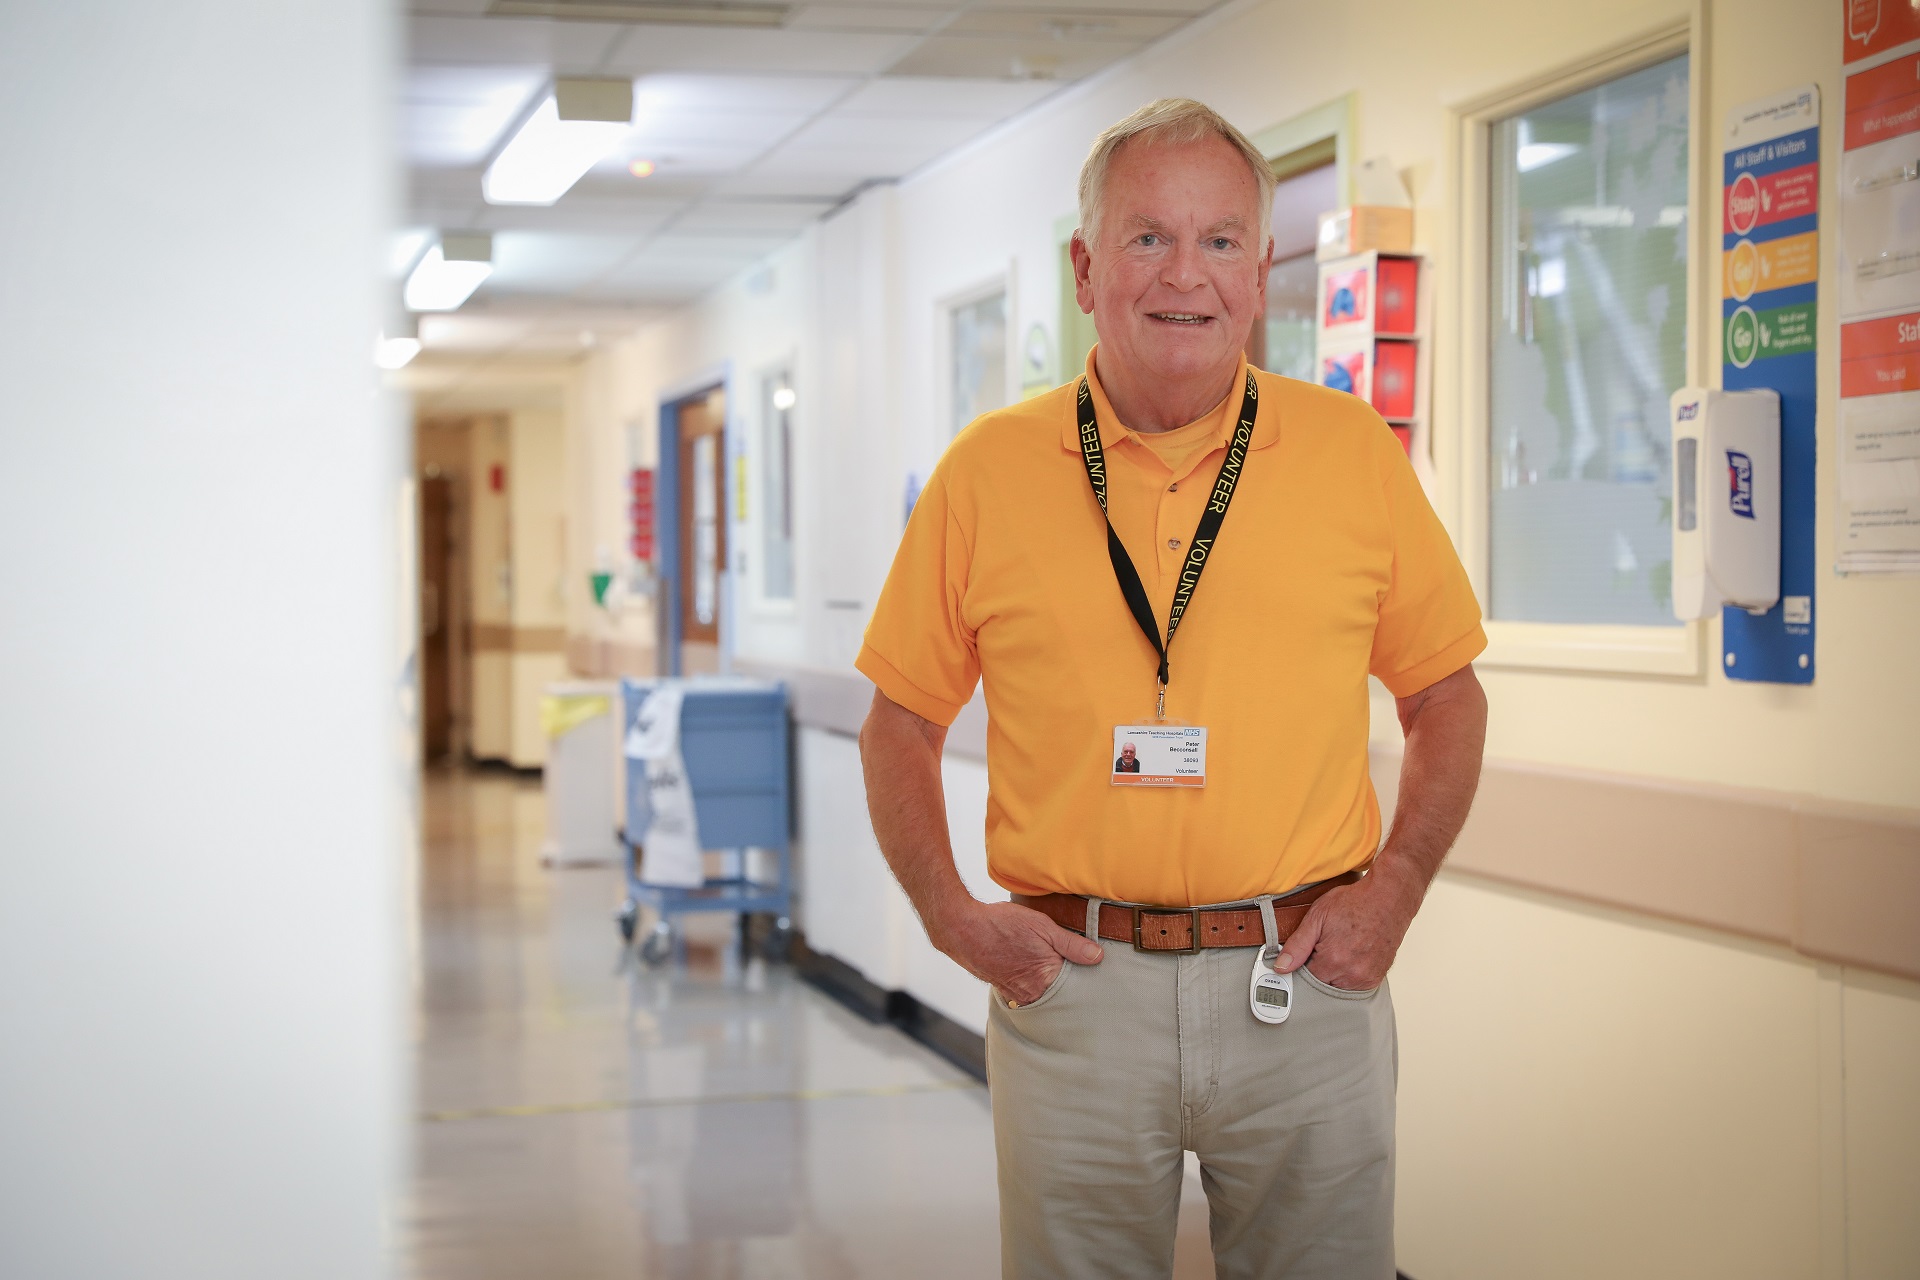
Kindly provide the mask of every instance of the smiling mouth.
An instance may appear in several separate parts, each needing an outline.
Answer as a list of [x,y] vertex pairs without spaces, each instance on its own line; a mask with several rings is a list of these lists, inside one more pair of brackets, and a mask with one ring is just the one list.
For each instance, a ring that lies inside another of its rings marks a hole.
[[1149,314],[1152,319],[1165,323],[1190,326],[1199,326],[1210,322],[1212,317],[1192,313],[1161,312]]

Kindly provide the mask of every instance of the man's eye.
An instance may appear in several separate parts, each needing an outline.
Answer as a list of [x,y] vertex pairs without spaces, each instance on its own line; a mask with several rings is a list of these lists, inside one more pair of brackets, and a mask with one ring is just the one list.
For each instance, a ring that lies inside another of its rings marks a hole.
[[1226,250],[1232,248],[1232,241],[1224,237],[1216,237],[1211,242],[1211,247],[1217,250]]
[[1144,246],[1151,246],[1159,242],[1159,237],[1153,233],[1147,233],[1139,237],[1138,243]]

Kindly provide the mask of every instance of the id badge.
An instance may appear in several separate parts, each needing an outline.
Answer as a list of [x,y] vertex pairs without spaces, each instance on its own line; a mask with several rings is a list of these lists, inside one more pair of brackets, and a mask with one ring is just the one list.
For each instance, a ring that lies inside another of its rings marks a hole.
[[1184,787],[1205,787],[1207,730],[1203,727],[1164,723],[1115,726],[1113,733],[1113,762],[1111,780],[1114,786]]

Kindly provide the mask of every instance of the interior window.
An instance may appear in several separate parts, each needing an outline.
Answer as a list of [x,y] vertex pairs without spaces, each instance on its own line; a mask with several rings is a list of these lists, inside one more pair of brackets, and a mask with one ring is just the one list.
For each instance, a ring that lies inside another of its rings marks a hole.
[[761,536],[761,594],[768,600],[790,600],[794,598],[794,574],[792,500],[793,413],[797,398],[788,372],[782,371],[765,377],[763,386],[761,455],[762,459]]
[[977,416],[1008,404],[1007,294],[1001,291],[979,299],[954,306],[950,312],[950,366],[952,371],[950,436],[955,435]]
[[1289,377],[1315,382],[1315,341],[1317,270],[1315,250],[1319,214],[1335,209],[1341,202],[1335,165],[1329,160],[1277,182],[1274,193],[1272,221],[1273,257],[1269,275],[1264,332],[1258,332],[1249,357],[1263,369]]
[[1672,614],[1668,400],[1685,379],[1687,340],[1688,60],[1682,55],[1496,122],[1491,135],[1490,426],[1490,616],[1501,619],[1553,623],[1678,625]]

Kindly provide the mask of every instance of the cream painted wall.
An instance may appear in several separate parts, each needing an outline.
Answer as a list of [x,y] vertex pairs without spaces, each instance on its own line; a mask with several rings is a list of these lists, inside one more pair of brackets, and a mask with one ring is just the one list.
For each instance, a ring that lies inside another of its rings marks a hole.
[[1920,988],[1807,960],[1781,949],[1444,874],[1409,937],[1391,980],[1400,1029],[1400,1266],[1420,1280],[1545,1276],[1821,1277],[1885,1280],[1916,1274],[1920,1252],[1911,1206],[1920,1202],[1920,1115],[1912,1091],[1920,1056]]
[[[507,468],[510,461],[510,426],[504,413],[477,417],[468,428],[469,472],[467,516],[470,622],[474,632],[512,625],[511,562],[508,503],[510,490],[495,491],[491,478],[495,467]],[[474,756],[484,759],[507,759],[511,752],[512,738],[510,655],[500,649],[475,647],[472,651],[468,705],[471,709],[470,745]]]

